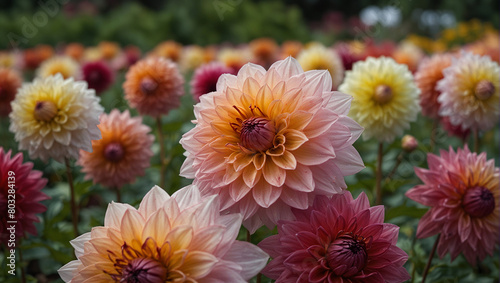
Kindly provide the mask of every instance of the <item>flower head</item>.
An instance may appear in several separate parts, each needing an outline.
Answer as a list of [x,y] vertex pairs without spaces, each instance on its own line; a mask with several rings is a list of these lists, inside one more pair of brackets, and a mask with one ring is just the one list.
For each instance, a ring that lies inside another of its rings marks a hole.
[[138,209],[126,204],[112,203],[108,206],[103,227],[94,227],[91,231],[71,241],[78,258],[59,269],[60,276],[66,282],[78,283],[86,281],[151,282],[246,282],[260,271],[267,262],[268,256],[259,248],[247,242],[236,241],[241,223],[241,214],[220,215],[218,199],[214,197],[202,198],[196,187],[192,186],[180,190],[170,197],[165,191],[155,185],[143,199]]
[[[0,227],[2,232],[0,234],[0,243],[6,246],[11,238],[7,229],[9,226],[6,221],[10,220],[17,221],[15,229],[16,241],[28,233],[36,235],[37,231],[33,223],[40,222],[36,214],[46,211],[46,207],[39,202],[50,198],[41,191],[48,181],[42,177],[42,172],[36,170],[32,170],[34,164],[30,162],[23,163],[23,154],[19,153],[11,158],[11,151],[6,152],[0,146],[0,204],[1,214]],[[11,206],[8,206],[13,195],[15,198],[15,207],[13,210],[14,219],[10,217],[10,212]]]
[[194,70],[200,66],[205,63],[205,51],[202,47],[195,45],[185,47],[182,51],[181,56],[179,64],[184,72],[190,71]]
[[437,83],[444,77],[443,70],[451,65],[452,55],[448,54],[437,54],[423,61],[415,74],[415,82],[417,86],[421,91],[420,96],[420,105],[422,109],[422,114],[435,119],[439,117],[438,113],[440,105],[438,98],[441,92],[436,89]]
[[79,43],[70,43],[65,47],[64,52],[65,55],[70,57],[77,61],[79,61],[81,60],[83,56],[85,51],[85,47],[81,44]]
[[234,72],[232,68],[227,67],[221,63],[217,62],[213,62],[201,66],[196,70],[190,83],[191,87],[191,91],[193,96],[198,103],[201,95],[216,91],[216,87],[219,77],[223,74],[228,73],[233,74]]
[[92,152],[91,140],[96,140],[101,138],[100,132],[97,126],[99,122],[99,116],[104,111],[94,90],[87,89],[87,82],[75,81],[71,78],[64,80],[61,74],[45,78],[37,78],[31,83],[23,84],[12,104],[12,111],[9,116],[11,120],[10,131],[15,134],[15,138],[19,143],[19,149],[28,150],[30,158],[39,158],[45,162],[51,157],[62,163],[65,158],[77,158],[80,149]]
[[126,75],[126,80],[123,85],[125,93],[125,97],[128,101],[131,107],[136,108],[140,114],[156,117],[166,114],[172,109],[179,107],[180,103],[180,98],[184,93],[184,80],[180,73],[176,64],[169,60],[161,58],[147,58],[138,62],[130,68]]
[[82,66],[83,78],[88,84],[88,87],[95,90],[97,94],[98,94],[110,87],[114,80],[114,74],[110,67],[105,63],[101,61],[96,61],[94,62],[88,62]]
[[257,63],[267,68],[277,59],[278,46],[275,40],[270,38],[260,38],[254,40],[249,43],[250,48]]
[[154,50],[152,51],[152,55],[169,59],[174,62],[178,62],[180,60],[182,49],[182,45],[174,41],[165,41],[156,46]]
[[[223,210],[241,212],[245,218],[244,225],[252,232],[264,224],[272,228],[278,220],[291,217],[290,206],[302,209],[308,208],[315,194],[328,195],[342,192],[346,187],[344,176],[359,172],[364,166],[359,154],[352,145],[363,129],[347,116],[351,99],[349,95],[331,91],[331,78],[328,72],[316,70],[304,73],[297,61],[290,57],[272,65],[267,72],[261,67],[250,63],[244,66],[236,75],[224,74],[219,79],[216,91],[202,96],[200,103],[195,106],[196,126],[182,137],[181,143],[186,150],[187,158],[181,169],[181,176],[192,178],[203,194],[221,194]],[[324,184],[319,190],[315,185]]]
[[57,56],[44,61],[36,71],[38,77],[45,78],[60,73],[65,80],[71,77],[75,79],[80,79],[80,66],[77,61],[70,57],[66,56]]
[[397,47],[392,56],[397,63],[402,64],[406,64],[411,72],[415,72],[421,60],[424,56],[423,51],[418,47],[410,42],[407,41],[402,43]]
[[296,58],[301,51],[303,47],[302,43],[298,41],[286,41],[281,44],[280,57],[280,59],[284,59],[290,56]]
[[333,49],[329,49],[322,45],[318,44],[314,44],[310,47],[305,49],[298,55],[297,59],[301,66],[306,71],[317,69],[326,69],[330,74],[332,78],[333,88],[336,90],[340,84],[343,78],[344,74],[344,69],[343,64],[341,59]]
[[0,68],[0,117],[4,117],[8,115],[11,111],[11,102],[15,97],[18,89],[21,85],[22,81],[21,75],[17,72],[11,69],[7,68]]
[[411,189],[406,193],[407,197],[431,208],[422,218],[418,225],[417,238],[426,238],[441,233],[441,237],[437,249],[438,253],[441,258],[449,252],[453,261],[461,252],[471,264],[481,261],[489,254],[491,255],[499,242],[500,230],[500,169],[494,165],[494,160],[486,160],[486,153],[477,154],[470,152],[467,146],[455,152],[450,148],[449,152],[444,150],[440,150],[440,156],[428,154],[429,169],[415,168],[416,175],[425,183]]
[[239,71],[242,66],[249,62],[253,60],[252,54],[248,48],[223,48],[218,54],[218,61],[222,62],[226,66],[233,69],[235,73]]
[[442,116],[449,116],[450,122],[454,125],[461,125],[463,129],[474,129],[486,131],[496,125],[500,116],[500,68],[498,64],[486,56],[475,55],[464,51],[458,59],[453,59],[451,66],[444,70],[444,78],[438,82],[437,89],[442,94],[437,98],[441,105],[438,113]]
[[105,114],[101,115],[99,127],[102,135],[102,139],[92,141],[92,153],[81,150],[78,162],[83,168],[81,171],[86,173],[85,179],[93,179],[94,183],[99,183],[105,186],[120,188],[125,184],[133,182],[137,176],[143,175],[145,171],[150,165],[150,159],[153,154],[151,150],[151,146],[154,140],[154,136],[148,133],[152,130],[147,126],[142,124],[142,120],[140,117],[132,118],[127,109],[123,114],[114,108],[109,115]]
[[465,130],[459,125],[455,125],[451,124],[451,123],[448,116],[444,116],[446,117],[441,117],[440,122],[441,126],[448,132],[448,136],[455,136],[461,138],[465,142],[470,133],[470,129],[465,129]]
[[411,278],[403,265],[409,256],[395,245],[397,241],[399,227],[392,224],[383,223],[384,215],[384,206],[370,207],[368,198],[363,192],[355,201],[349,191],[342,195],[335,195],[330,199],[324,196],[317,196],[312,206],[306,210],[293,209],[296,221],[278,221],[278,234],[265,239],[258,245],[274,259],[266,266],[262,273],[270,278],[275,279],[277,283],[282,282],[351,282],[355,283],[368,282],[403,282]]
[[370,57],[364,61],[361,61],[354,64],[352,71],[347,71],[345,79],[339,89],[340,91],[351,94],[354,97],[350,114],[358,123],[365,128],[364,137],[366,139],[373,137],[380,141],[391,142],[396,137],[401,135],[404,129],[409,128],[410,121],[415,121],[420,108],[418,103],[419,91],[414,82],[413,77],[406,65],[396,63],[393,59],[384,57],[374,58]]

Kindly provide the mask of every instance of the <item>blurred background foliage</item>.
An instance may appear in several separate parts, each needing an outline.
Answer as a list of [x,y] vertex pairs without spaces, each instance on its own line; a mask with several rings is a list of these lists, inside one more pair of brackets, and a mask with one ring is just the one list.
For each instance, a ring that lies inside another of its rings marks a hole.
[[[330,44],[339,39],[356,39],[368,37],[372,39],[399,40],[411,33],[438,38],[441,29],[452,27],[455,23],[475,19],[488,19],[492,26],[498,28],[499,24],[499,1],[491,0],[466,0],[458,2],[451,0],[425,0],[421,1],[385,0],[372,1],[366,0],[355,1],[325,0],[272,0],[262,1],[238,0],[146,1],[48,0],[35,1],[27,0],[1,0],[0,5],[0,35],[4,40],[0,41],[0,48],[12,48],[12,38],[22,37],[27,40],[13,40],[22,48],[32,47],[40,43],[54,45],[63,44],[67,42],[80,42],[87,46],[95,45],[104,40],[116,41],[123,46],[130,44],[136,45],[144,50],[149,50],[165,39],[170,39],[186,44],[210,45],[225,43],[246,43],[258,37],[272,37],[280,43],[286,40],[298,40],[303,42],[318,40],[326,44]],[[22,34],[30,26],[37,30],[28,36]],[[52,5],[56,7],[48,14],[45,8]],[[371,28],[366,28],[366,23],[371,24]]]

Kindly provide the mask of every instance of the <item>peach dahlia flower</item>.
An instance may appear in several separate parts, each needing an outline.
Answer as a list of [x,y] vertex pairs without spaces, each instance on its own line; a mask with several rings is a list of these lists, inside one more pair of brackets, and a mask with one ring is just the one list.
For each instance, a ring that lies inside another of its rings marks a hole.
[[201,198],[198,188],[191,186],[181,189],[171,196],[155,185],[143,199],[138,209],[126,204],[112,202],[108,207],[104,221],[104,226],[92,228],[91,232],[82,235],[72,241],[77,259],[60,268],[58,272],[64,281],[73,283],[88,282],[138,282],[145,283],[168,282],[227,282],[244,283],[257,274],[267,264],[268,256],[260,248],[247,242],[236,241],[242,219],[240,214],[220,215],[218,197]]
[[362,127],[346,116],[350,107],[351,97],[343,93],[331,91],[332,81],[329,72],[316,70],[304,72],[296,60],[290,57],[272,65],[268,71],[260,66],[248,63],[236,75],[224,74],[219,79],[216,91],[202,96],[200,103],[195,106],[195,127],[183,136],[181,143],[186,150],[186,159],[181,169],[181,175],[193,179],[204,195],[221,194],[222,209],[243,214],[245,227],[253,232],[263,224],[272,228],[279,219],[291,219],[290,207],[306,209],[316,194],[330,196],[343,191],[346,187],[344,176],[359,172],[364,166],[360,156],[352,145],[362,132]]

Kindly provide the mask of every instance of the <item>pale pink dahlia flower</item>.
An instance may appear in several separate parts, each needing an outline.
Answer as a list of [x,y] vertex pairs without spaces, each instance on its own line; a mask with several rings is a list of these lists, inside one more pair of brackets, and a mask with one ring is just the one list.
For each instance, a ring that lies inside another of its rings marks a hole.
[[297,61],[290,57],[272,65],[267,72],[261,67],[250,63],[241,68],[237,76],[225,74],[220,77],[216,91],[202,96],[200,103],[195,106],[195,127],[183,136],[181,143],[186,150],[186,159],[181,169],[181,176],[193,178],[203,195],[217,194],[221,195],[222,209],[232,212],[242,212],[244,219],[244,226],[252,232],[264,224],[271,229],[279,219],[292,219],[290,208],[307,209],[316,194],[330,196],[343,191],[346,187],[344,176],[359,172],[364,166],[360,156],[352,145],[362,132],[362,128],[347,115],[352,97],[343,93],[331,91],[332,81],[328,71],[315,70],[304,73]]
[[460,149],[455,153],[450,147],[450,151],[440,150],[440,157],[432,154],[428,154],[429,169],[415,168],[416,175],[425,183],[409,190],[406,194],[409,198],[432,208],[421,218],[418,225],[417,238],[425,238],[441,233],[437,250],[441,259],[449,251],[452,261],[462,252],[470,264],[474,264],[484,259],[487,254],[491,255],[499,241],[500,231],[500,207],[499,203],[500,191],[499,183],[500,173],[499,168],[495,168],[494,160],[487,160],[485,153],[478,154],[470,152],[467,145],[464,149]]
[[460,58],[452,58],[452,65],[443,70],[444,78],[437,83],[437,90],[441,92],[438,99],[441,105],[439,111],[439,116],[448,116],[452,125],[461,125],[463,130],[469,129],[486,131],[497,125],[500,117],[500,66],[488,56],[483,56],[477,55],[467,52],[462,52]]
[[293,209],[296,221],[278,221],[278,234],[265,239],[258,245],[274,259],[264,269],[262,273],[278,282],[323,282],[327,283],[360,282],[402,282],[411,278],[403,265],[408,260],[408,255],[396,245],[399,227],[392,224],[384,223],[384,206],[370,207],[368,198],[363,192],[355,201],[349,191],[342,195],[335,195],[330,199],[324,196],[317,196],[312,207],[306,210]]
[[145,283],[168,282],[246,282],[260,271],[267,264],[268,256],[260,248],[247,242],[236,241],[242,219],[240,214],[220,215],[218,197],[201,198],[199,191],[195,186],[189,186],[178,191],[170,197],[164,190],[155,185],[143,199],[138,209],[126,204],[112,202],[108,207],[103,227],[94,227],[91,232],[82,235],[72,241],[77,259],[59,269],[60,276],[66,282],[138,282]]

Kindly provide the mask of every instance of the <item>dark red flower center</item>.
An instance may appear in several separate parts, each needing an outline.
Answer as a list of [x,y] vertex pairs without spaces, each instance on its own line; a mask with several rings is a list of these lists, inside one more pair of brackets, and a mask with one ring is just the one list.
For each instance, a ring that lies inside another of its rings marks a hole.
[[253,117],[243,121],[240,130],[240,136],[241,146],[251,150],[258,151],[265,151],[273,146],[273,141],[275,134],[275,129],[274,122],[262,117]]
[[119,282],[136,283],[162,283],[166,281],[167,277],[167,269],[161,264],[157,261],[152,259],[146,258],[138,258],[131,261],[122,271],[122,275]]
[[113,142],[115,143],[110,143],[105,147],[104,151],[104,155],[106,159],[112,162],[117,162],[121,160],[124,156],[125,152],[123,146],[119,143]]
[[154,93],[158,86],[158,83],[153,79],[149,77],[146,77],[142,79],[140,86],[141,92],[147,95],[150,94]]
[[329,266],[335,275],[345,277],[350,277],[355,275],[362,271],[366,264],[367,258],[366,245],[362,238],[357,237],[350,234],[347,234],[339,237],[330,244],[327,250],[326,257]]
[[494,211],[495,207],[495,200],[493,195],[490,190],[484,187],[477,186],[468,189],[463,197],[462,204],[466,213],[473,217],[481,218],[490,215]]

